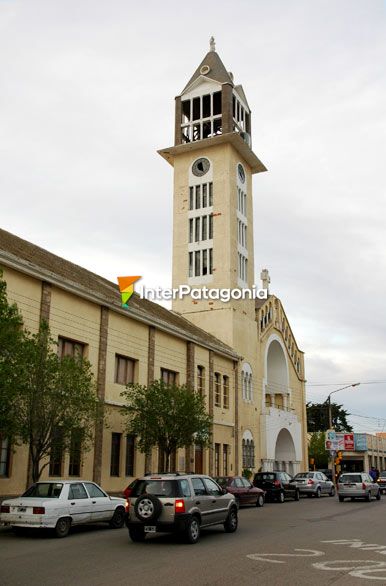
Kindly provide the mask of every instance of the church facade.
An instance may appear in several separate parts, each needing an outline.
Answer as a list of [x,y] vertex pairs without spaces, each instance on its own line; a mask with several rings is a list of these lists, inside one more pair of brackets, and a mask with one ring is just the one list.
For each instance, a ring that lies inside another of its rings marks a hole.
[[[146,384],[157,379],[189,385],[204,395],[213,423],[212,445],[208,448],[189,446],[175,455],[175,469],[209,473],[213,475],[241,474],[244,469],[254,471],[279,469],[294,473],[308,468],[305,397],[304,356],[297,345],[280,299],[269,293],[269,271],[261,271],[262,286],[268,293],[265,298],[221,299],[184,297],[173,301],[172,311],[134,295],[126,308],[122,308],[118,287],[113,283],[0,229],[0,266],[7,284],[9,300],[17,303],[28,329],[36,332],[41,319],[47,320],[60,349],[80,348],[93,366],[99,395],[105,403],[110,426],[96,429],[94,447],[83,454],[81,447],[71,453],[56,454],[48,461],[43,478],[75,477],[92,478],[110,492],[120,492],[133,478],[159,466],[159,455],[155,447],[149,462],[136,448],[136,438],[126,434],[120,412],[122,387],[131,382]],[[183,285],[199,290],[251,291],[255,285],[254,262],[252,175],[267,170],[251,148],[251,112],[242,86],[235,85],[232,74],[226,70],[212,42],[210,50],[176,100],[174,145],[158,152],[174,168],[173,213],[173,289]],[[25,446],[12,446],[0,433],[0,495],[18,494],[26,487],[28,470],[28,453]]]

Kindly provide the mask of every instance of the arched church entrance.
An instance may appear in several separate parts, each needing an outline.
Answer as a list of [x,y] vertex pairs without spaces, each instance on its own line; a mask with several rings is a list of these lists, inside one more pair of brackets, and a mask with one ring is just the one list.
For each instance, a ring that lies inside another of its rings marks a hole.
[[274,468],[277,470],[283,470],[287,472],[292,475],[296,472],[294,469],[296,458],[296,454],[294,442],[292,437],[290,433],[287,429],[282,429],[279,433],[277,437],[275,449],[275,463]]
[[287,409],[288,405],[288,395],[289,391],[288,386],[288,371],[286,357],[282,346],[279,341],[274,339],[269,345],[267,354],[266,365],[266,390],[265,399],[266,407],[275,407],[281,409]]

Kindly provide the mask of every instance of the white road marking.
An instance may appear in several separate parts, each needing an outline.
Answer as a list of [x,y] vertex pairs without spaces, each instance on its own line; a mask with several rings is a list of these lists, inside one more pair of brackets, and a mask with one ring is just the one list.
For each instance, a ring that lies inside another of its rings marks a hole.
[[[386,562],[375,560],[333,560],[331,561],[319,562],[311,565],[316,569],[328,571],[348,571],[348,574],[352,576],[372,580],[381,580],[385,581],[386,577]],[[382,572],[383,576],[374,576],[368,574],[373,574],[376,572]]]
[[301,549],[294,549],[294,551],[301,552],[308,552],[295,554],[289,553],[263,553],[249,554],[245,556],[256,561],[262,561],[272,563],[276,563],[280,564],[287,563],[282,560],[269,559],[273,557],[319,557],[325,555],[325,553],[321,551],[317,550]]
[[369,543],[364,542],[358,539],[350,539],[352,540],[346,539],[348,540],[325,540],[320,543],[328,543],[336,545],[345,545],[351,548],[360,549],[364,551],[374,551],[383,555],[386,555],[386,546],[377,544]]

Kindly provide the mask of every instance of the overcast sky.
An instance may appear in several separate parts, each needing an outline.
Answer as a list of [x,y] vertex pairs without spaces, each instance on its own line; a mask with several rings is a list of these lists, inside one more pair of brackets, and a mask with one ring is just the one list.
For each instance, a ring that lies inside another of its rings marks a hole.
[[143,275],[146,286],[171,285],[172,169],[155,151],[173,144],[174,96],[179,94],[209,48],[209,36],[215,35],[217,51],[227,68],[243,86],[252,109],[253,149],[269,170],[254,177],[255,265],[257,281],[262,267],[271,270],[271,292],[281,298],[300,348],[305,351],[309,400],[324,401],[330,391],[357,381],[362,385],[334,395],[349,412],[363,416],[352,418],[356,431],[386,431],[386,383],[363,384],[386,380],[386,265],[385,222],[386,4],[380,0],[264,0],[180,3],[175,0],[135,2],[128,0],[0,0],[0,167],[1,227],[110,279],[122,274]]

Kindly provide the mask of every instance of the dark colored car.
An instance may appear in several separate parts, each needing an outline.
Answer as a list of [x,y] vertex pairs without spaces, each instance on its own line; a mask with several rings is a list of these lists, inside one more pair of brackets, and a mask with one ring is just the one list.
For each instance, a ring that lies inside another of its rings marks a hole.
[[383,472],[380,472],[377,482],[381,490],[381,493],[385,494],[386,492],[386,471],[381,471]]
[[253,486],[253,484],[245,478],[240,476],[224,476],[220,477],[214,477],[214,480],[222,487],[235,496],[236,502],[240,505],[246,505],[251,504],[261,508],[264,504],[265,500],[265,494],[263,490]]
[[300,497],[298,488],[295,483],[291,483],[292,477],[287,473],[283,471],[272,471],[270,472],[259,472],[254,475],[253,485],[265,491],[267,499],[283,503],[286,498],[291,498],[298,502]]

